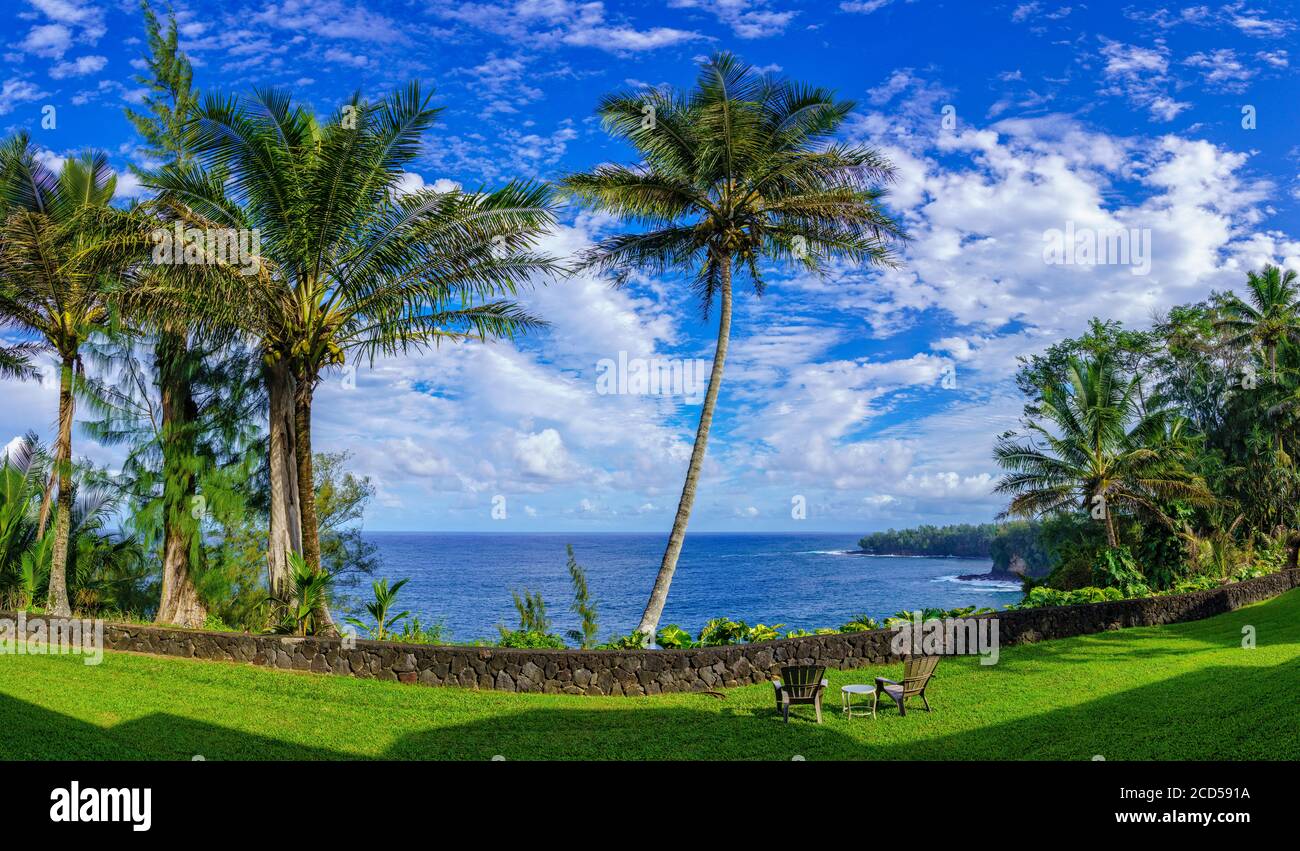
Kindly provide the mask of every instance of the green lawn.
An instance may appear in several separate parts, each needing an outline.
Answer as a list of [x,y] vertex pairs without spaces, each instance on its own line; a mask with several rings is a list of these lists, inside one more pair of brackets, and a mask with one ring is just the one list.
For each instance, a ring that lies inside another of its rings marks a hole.
[[[981,667],[975,658],[944,659],[930,688],[933,713],[885,711],[878,719],[845,719],[838,713],[839,685],[897,675],[901,667],[831,672],[825,724],[815,725],[808,706],[788,726],[777,720],[769,685],[730,690],[724,699],[698,694],[637,698],[584,698],[439,689],[262,669],[239,665],[110,653],[98,667],[84,666],[78,657],[0,656],[0,759],[281,759],[290,758],[511,759],[792,759],[1071,759],[1300,759],[1300,595],[1300,591],[1202,622],[1115,632],[1004,649],[999,665]],[[1255,627],[1258,648],[1242,649],[1242,628]]]

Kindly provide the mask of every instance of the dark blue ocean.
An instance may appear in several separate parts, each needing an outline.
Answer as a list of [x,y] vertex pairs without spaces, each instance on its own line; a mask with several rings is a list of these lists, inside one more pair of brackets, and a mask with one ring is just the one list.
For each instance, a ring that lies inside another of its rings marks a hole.
[[[999,607],[1020,600],[1019,586],[1007,583],[956,581],[957,574],[984,573],[992,563],[980,560],[846,555],[857,548],[857,536],[841,534],[780,534],[694,533],[687,536],[661,624],[675,623],[695,634],[708,618],[726,616],[749,623],[785,624],[787,629],[837,626],[859,612],[880,618],[904,608],[978,606]],[[510,590],[540,591],[559,635],[579,624],[569,609],[573,596],[566,566],[565,543],[572,543],[599,609],[600,638],[629,633],[637,625],[662,556],[667,534],[581,534],[417,533],[375,532],[364,536],[378,547],[382,577],[412,579],[400,592],[397,611],[408,609],[427,624],[441,620],[453,641],[497,637],[497,625],[517,626]],[[349,592],[369,599],[367,583]]]

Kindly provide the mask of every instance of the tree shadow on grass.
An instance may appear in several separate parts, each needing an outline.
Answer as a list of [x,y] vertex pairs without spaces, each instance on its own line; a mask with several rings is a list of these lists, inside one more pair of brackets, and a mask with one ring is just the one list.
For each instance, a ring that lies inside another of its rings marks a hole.
[[[774,707],[724,706],[718,711],[641,705],[629,711],[618,708],[584,708],[579,701],[556,709],[534,710],[488,718],[468,724],[419,731],[401,738],[387,753],[395,759],[489,759],[500,756],[510,760],[780,760],[829,758],[870,758],[870,750],[840,723],[839,708],[826,701],[823,724],[814,723],[811,706],[784,723]],[[703,706],[715,699],[699,694]]]
[[[768,695],[758,700],[743,692],[720,706],[704,695],[678,697],[678,705],[665,705],[654,698],[588,701],[578,698],[557,700],[551,707],[497,701],[472,722],[439,725],[438,706],[428,706],[429,728],[404,735],[381,755],[387,759],[670,759],[788,760],[800,756],[809,759],[911,760],[1064,759],[1297,759],[1300,752],[1300,662],[1293,658],[1276,665],[1225,665],[1202,668],[1069,706],[1069,676],[1050,700],[1060,706],[1009,720],[981,720],[986,716],[1015,714],[1019,686],[1032,686],[1034,699],[1042,700],[1042,683],[1036,675],[1057,666],[1093,665],[1105,685],[1107,659],[1140,657],[1157,671],[1168,658],[1201,648],[1240,648],[1242,625],[1259,625],[1261,647],[1294,638],[1294,605],[1279,599],[1213,621],[1164,627],[1179,646],[1151,646],[1123,632],[1095,634],[1086,650],[1063,642],[1024,646],[979,676],[997,677],[976,687],[971,677],[938,677],[930,692],[934,715],[918,710],[903,718],[891,709],[876,719],[844,719],[828,693],[825,725],[811,723],[811,707],[799,707],[788,726],[780,721]],[[92,724],[0,693],[0,759],[171,759],[329,760],[366,759],[370,755],[280,739],[162,712],[120,722],[107,716]],[[1133,676],[1132,664],[1119,667],[1116,676]]]
[[6,694],[0,694],[0,723],[6,732],[0,739],[0,759],[11,760],[191,760],[198,756],[209,759],[296,760],[348,759],[356,756],[227,728],[201,721],[165,713],[155,713],[105,727],[65,715],[18,699]]
[[[874,758],[886,760],[923,759],[1039,759],[1088,760],[1098,756],[1108,760],[1223,760],[1300,758],[1300,664],[1293,660],[1270,666],[1218,666],[1204,668],[1074,705],[950,734],[934,736],[907,743],[891,743],[874,749]],[[962,700],[962,695],[947,693],[932,700],[936,708]],[[907,717],[891,719],[896,723],[914,723],[911,712]],[[1014,700],[1014,690],[1003,695]]]
[[[977,698],[962,692],[960,679],[936,683],[929,715],[918,706],[902,718],[894,710],[882,711],[879,718],[844,719],[829,705],[823,725],[801,715],[785,725],[770,705],[740,705],[705,711],[711,698],[700,694],[703,708],[655,706],[640,699],[588,707],[580,697],[549,708],[494,714],[472,722],[419,730],[398,739],[380,758],[402,760],[570,760],[733,760],[850,759],[878,761],[931,760],[1108,759],[1300,759],[1300,665],[1293,660],[1272,666],[1221,666],[1203,669],[1074,705],[950,733],[935,730],[947,710],[978,714]],[[0,744],[0,759],[190,760],[197,754],[208,760],[365,760],[369,755],[292,742],[161,712],[104,727],[60,714],[6,695],[0,695],[0,721],[7,731]],[[999,699],[1015,701],[1015,677]]]
[[[425,730],[404,736],[380,756],[384,760],[488,760],[499,756],[511,760],[616,759],[792,759],[796,757],[852,753],[862,745],[828,723],[817,725],[807,718],[793,716],[789,726],[781,721],[773,709],[764,713],[747,708],[724,708],[721,713],[681,707],[649,707],[638,698],[636,707],[583,708],[583,698],[553,708],[492,715],[472,723]],[[167,713],[154,713],[104,728],[0,693],[0,718],[6,729],[0,759],[155,760],[192,760],[196,755],[208,760],[357,760],[372,756],[295,743]],[[702,703],[714,699],[700,694]]]

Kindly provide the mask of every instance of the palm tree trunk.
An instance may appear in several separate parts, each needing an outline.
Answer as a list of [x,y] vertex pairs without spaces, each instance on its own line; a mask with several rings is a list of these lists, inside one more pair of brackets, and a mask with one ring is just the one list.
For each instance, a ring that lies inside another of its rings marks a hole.
[[302,551],[301,514],[298,503],[299,495],[295,446],[294,407],[295,383],[287,366],[282,360],[266,368],[265,377],[269,400],[269,444],[270,500],[268,554],[268,575],[269,589],[273,597],[282,599],[290,587],[288,553]]
[[[304,560],[316,575],[321,572],[321,557],[318,520],[315,499],[311,433],[311,407],[313,399],[313,390],[310,378],[300,375],[295,398],[295,414],[297,470]],[[313,615],[317,633],[329,635],[336,632],[326,600],[324,598]]]
[[1119,546],[1118,538],[1114,523],[1113,516],[1108,505],[1106,508],[1106,528],[1108,545],[1111,549]]
[[190,462],[196,450],[193,432],[197,411],[188,374],[189,354],[185,332],[168,331],[159,335],[157,363],[161,395],[162,429],[164,532],[161,595],[155,622],[200,629],[206,621],[207,612],[194,584],[191,555],[199,550],[197,543],[201,519],[191,516],[196,489],[195,476]]
[[37,541],[44,537],[57,481],[57,464],[50,468],[39,511],[36,537]]
[[694,445],[673,526],[649,600],[637,629],[650,640],[657,630],[684,541],[686,530],[696,493],[696,488],[706,451],[708,437],[721,383],[729,339],[732,304],[730,256],[723,256],[721,268],[721,303],[718,336],[708,388],[704,399]]
[[48,601],[47,605],[51,615],[68,618],[71,614],[67,591],[66,574],[73,502],[71,475],[71,453],[72,425],[74,412],[73,379],[74,360],[69,357],[64,357],[60,374],[59,411],[59,426],[55,452],[55,464],[58,482],[57,500],[58,504],[55,522],[55,534],[49,580]]

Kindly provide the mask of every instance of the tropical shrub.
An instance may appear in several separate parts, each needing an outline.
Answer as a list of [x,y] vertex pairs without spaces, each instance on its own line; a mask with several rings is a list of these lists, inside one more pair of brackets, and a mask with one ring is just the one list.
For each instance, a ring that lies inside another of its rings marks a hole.
[[781,638],[781,630],[785,624],[776,624],[769,626],[760,623],[748,629],[745,634],[744,640],[749,643],[769,641],[775,640]]
[[735,621],[725,617],[718,617],[710,620],[702,627],[698,637],[698,643],[702,646],[726,646],[741,643],[746,639],[749,629],[745,622]]
[[1088,587],[1067,591],[1040,586],[1031,590],[1020,603],[1009,605],[1008,609],[1013,610],[1055,606],[1062,606],[1122,600],[1124,596],[1120,589],[1113,587]]
[[1145,577],[1137,565],[1129,548],[1125,545],[1106,549],[1099,553],[1093,564],[1093,573],[1095,584],[1101,587],[1110,587],[1117,588],[1125,598],[1147,596],[1152,594]]
[[561,637],[550,632],[551,623],[547,615],[545,603],[540,592],[530,592],[526,589],[521,593],[512,590],[512,598],[519,620],[519,627],[514,630],[508,630],[503,626],[498,627],[500,633],[499,646],[513,648],[564,648],[565,644]]
[[367,631],[372,639],[383,641],[395,625],[409,617],[409,611],[403,611],[390,617],[389,612],[401,588],[408,582],[409,578],[400,579],[390,587],[387,578],[373,581],[372,588],[375,599],[364,607],[376,623],[372,628],[355,617],[347,617],[347,623]]
[[544,600],[539,592],[530,592],[526,589],[521,593],[512,590],[512,598],[519,620],[519,632],[528,632],[549,633],[551,624],[548,617]]
[[502,630],[498,646],[506,648],[516,648],[533,649],[546,648],[561,649],[565,648],[565,643],[559,636],[542,632],[521,630],[508,631]]
[[450,634],[441,621],[425,626],[418,617],[413,617],[402,623],[402,631],[393,637],[393,640],[405,643],[443,645],[450,643]]
[[609,650],[644,649],[647,644],[647,636],[638,630],[626,635],[611,637],[607,642],[597,645],[596,649]]
[[274,633],[304,635],[315,634],[323,624],[317,616],[327,598],[332,575],[324,571],[315,572],[300,554],[290,552],[288,556],[289,572],[286,593],[279,597],[273,595],[268,597],[271,609],[271,625],[269,631]]
[[880,624],[873,618],[865,614],[856,614],[849,621],[839,627],[839,632],[847,632],[872,631],[880,628]]
[[[687,649],[696,646],[690,634],[676,624],[669,624],[659,629],[656,638],[656,643],[661,647],[667,649]],[[635,636],[643,636],[639,631],[631,634]]]
[[213,613],[207,613],[203,627],[204,630],[226,632],[236,631],[222,620],[220,616]]

